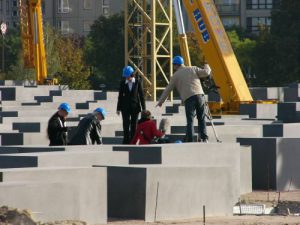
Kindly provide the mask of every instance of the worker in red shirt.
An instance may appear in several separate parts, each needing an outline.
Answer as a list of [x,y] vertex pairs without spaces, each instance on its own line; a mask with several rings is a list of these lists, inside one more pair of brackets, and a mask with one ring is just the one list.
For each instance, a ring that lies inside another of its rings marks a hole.
[[164,136],[165,133],[157,129],[156,126],[155,122],[151,119],[151,112],[147,110],[143,110],[141,114],[141,118],[138,122],[137,128],[134,136],[130,143],[131,144],[137,144],[142,145],[147,144],[151,144],[155,137],[159,138],[163,136]]

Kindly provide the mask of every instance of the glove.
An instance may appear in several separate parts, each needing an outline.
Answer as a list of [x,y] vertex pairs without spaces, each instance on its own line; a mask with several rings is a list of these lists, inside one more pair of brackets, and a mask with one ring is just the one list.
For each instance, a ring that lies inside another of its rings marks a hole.
[[209,65],[210,64],[206,64],[205,63],[204,68],[209,75],[210,75],[212,70],[211,69]]

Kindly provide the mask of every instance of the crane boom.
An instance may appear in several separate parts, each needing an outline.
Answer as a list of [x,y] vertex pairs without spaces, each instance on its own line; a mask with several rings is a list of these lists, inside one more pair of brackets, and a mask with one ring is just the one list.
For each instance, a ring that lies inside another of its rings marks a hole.
[[38,84],[43,84],[47,76],[46,56],[44,43],[43,34],[42,11],[41,0],[20,0],[20,16],[21,22],[20,24],[22,41],[24,64],[25,68],[35,68],[36,72],[36,80]]
[[239,111],[239,105],[243,102],[252,102],[253,100],[237,60],[234,53],[231,45],[221,21],[213,1],[211,0],[183,0],[183,2],[195,32],[199,46],[202,49],[207,61],[212,68],[213,74],[213,78],[217,86],[220,87],[219,92],[224,104],[222,110],[235,112]]

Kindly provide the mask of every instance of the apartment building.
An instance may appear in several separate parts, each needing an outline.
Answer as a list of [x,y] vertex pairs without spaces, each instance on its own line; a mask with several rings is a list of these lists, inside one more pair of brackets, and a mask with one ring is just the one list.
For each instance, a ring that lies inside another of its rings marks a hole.
[[[52,0],[42,0],[42,4],[44,23],[48,23],[54,27],[61,31],[62,34],[70,34],[75,33],[81,35],[87,35],[93,22],[101,16],[108,16],[122,10],[119,5],[120,0]],[[5,21],[8,27],[16,27],[20,20],[19,15],[19,0],[0,0],[0,15],[1,21]]]
[[215,3],[218,10],[220,16],[225,27],[229,27],[234,25],[236,26],[240,26],[244,28],[251,33],[256,33],[261,25],[267,26],[271,26],[271,13],[272,9],[278,5],[279,0],[215,0]]

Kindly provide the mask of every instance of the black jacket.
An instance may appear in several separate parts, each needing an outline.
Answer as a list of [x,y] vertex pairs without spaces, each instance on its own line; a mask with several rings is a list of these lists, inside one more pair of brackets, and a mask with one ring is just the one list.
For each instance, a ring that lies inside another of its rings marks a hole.
[[88,115],[82,119],[80,121],[76,130],[76,131],[69,144],[74,145],[91,145],[96,143],[98,144],[102,144],[101,131],[101,126],[100,122],[94,114],[90,114]]
[[138,113],[146,109],[144,96],[143,89],[143,84],[142,80],[138,77],[136,77],[135,83],[134,83],[131,91],[130,91],[125,79],[123,79],[120,83],[118,101],[117,107],[117,111],[130,112],[134,112]]
[[57,112],[49,119],[48,123],[47,134],[48,132],[48,137],[50,141],[50,146],[65,145],[67,145],[67,127],[66,127],[64,118],[60,117],[58,114],[58,112]]

